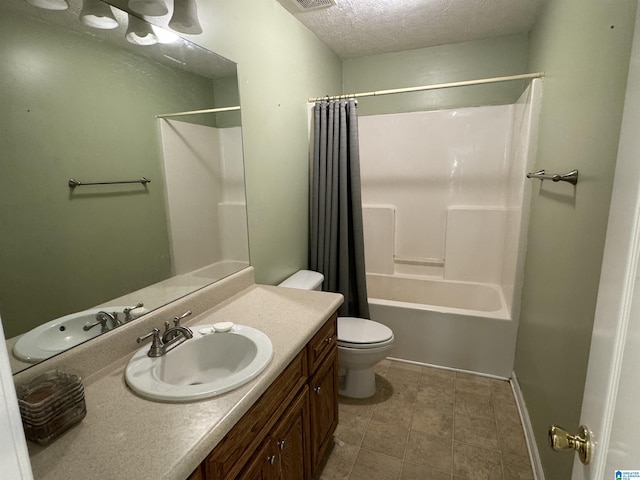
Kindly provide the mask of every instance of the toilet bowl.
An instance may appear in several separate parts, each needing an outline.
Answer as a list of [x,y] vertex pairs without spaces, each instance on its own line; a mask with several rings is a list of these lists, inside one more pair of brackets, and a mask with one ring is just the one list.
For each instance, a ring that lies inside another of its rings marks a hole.
[[[339,388],[339,395],[354,398],[367,398],[375,394],[376,390],[375,379],[375,365],[386,357],[391,351],[394,339],[393,332],[386,326],[370,320],[353,317],[339,317],[337,322],[338,330],[338,338],[337,342],[339,367],[342,373]],[[313,290],[320,290],[324,277],[321,273],[305,270],[297,272],[278,285],[283,287]]]

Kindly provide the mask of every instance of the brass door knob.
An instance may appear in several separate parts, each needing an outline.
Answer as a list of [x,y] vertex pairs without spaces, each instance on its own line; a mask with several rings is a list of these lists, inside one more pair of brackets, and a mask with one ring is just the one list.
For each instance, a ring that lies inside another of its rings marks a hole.
[[593,445],[591,438],[590,430],[582,424],[579,428],[579,432],[576,436],[571,434],[561,427],[552,424],[549,429],[549,441],[551,446],[554,451],[573,450],[577,451],[581,462],[585,465],[589,463],[592,455]]

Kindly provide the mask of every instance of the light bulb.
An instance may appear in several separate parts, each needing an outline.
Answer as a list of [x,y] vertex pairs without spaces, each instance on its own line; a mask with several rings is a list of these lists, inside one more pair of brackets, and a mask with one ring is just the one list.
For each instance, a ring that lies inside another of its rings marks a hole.
[[153,45],[159,42],[156,35],[153,31],[150,24],[147,23],[132,15],[128,15],[128,26],[125,38],[131,43],[137,45]]
[[80,15],[81,22],[91,27],[101,29],[113,29],[118,27],[118,23],[114,16],[110,6],[99,0],[83,0],[83,6]]
[[40,8],[48,10],[65,10],[69,8],[68,2],[65,0],[26,0],[31,5]]
[[169,27],[178,32],[188,34],[201,34],[203,30],[202,30],[197,13],[197,5],[195,0],[174,0],[174,9],[172,17],[169,23]]

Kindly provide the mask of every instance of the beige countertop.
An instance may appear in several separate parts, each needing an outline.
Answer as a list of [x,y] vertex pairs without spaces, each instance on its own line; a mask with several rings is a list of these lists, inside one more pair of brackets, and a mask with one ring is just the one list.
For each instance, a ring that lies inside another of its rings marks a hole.
[[126,386],[123,373],[131,354],[121,357],[84,379],[87,414],[84,420],[45,448],[29,442],[29,449],[35,480],[85,480],[90,479],[185,480],[189,475],[269,386],[343,301],[341,295],[268,286],[252,285],[214,307],[205,311],[186,324],[191,326],[226,321],[252,326],[266,333],[272,341],[274,352],[273,360],[264,372],[253,381],[231,392],[206,400],[180,404],[160,403],[139,398]]

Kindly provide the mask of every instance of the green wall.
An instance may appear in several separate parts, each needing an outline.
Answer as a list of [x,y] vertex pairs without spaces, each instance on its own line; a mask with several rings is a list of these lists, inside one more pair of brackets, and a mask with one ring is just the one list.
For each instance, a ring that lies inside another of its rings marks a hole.
[[274,284],[299,269],[307,267],[308,233],[308,140],[307,98],[328,92],[340,92],[342,68],[341,60],[335,55],[275,0],[218,0],[214,2],[199,2],[198,7],[204,34],[192,38],[198,43],[238,63],[239,88],[242,108],[243,142],[245,161],[251,263],[256,268],[256,278],[259,283]]
[[[161,157],[155,114],[200,108],[213,105],[213,88],[210,80],[157,64],[122,50],[114,49],[97,40],[80,41],[83,37],[39,21],[25,20],[4,10],[0,16],[0,104],[4,113],[0,118],[0,224],[2,228],[2,247],[0,251],[0,308],[7,338],[29,330],[44,321],[98,304],[168,277],[171,273]],[[87,181],[137,178],[147,176],[153,181],[149,186],[79,188],[72,192],[66,185],[69,177]]]
[[545,71],[538,150],[535,168],[562,173],[576,168],[580,170],[580,180],[575,190],[571,185],[535,182],[532,200],[521,314],[517,345],[515,371],[527,405],[547,479],[570,479],[574,455],[553,453],[547,444],[547,429],[552,422],[576,432],[579,422],[586,372],[622,112],[636,5],[634,0],[602,0],[594,3],[577,0],[552,0],[547,2],[530,37],[530,70]]
[[[526,35],[514,35],[476,41],[349,59],[344,60],[343,87],[345,93],[352,93],[417,86],[518,74],[527,72],[528,39]],[[443,109],[464,106],[493,105],[514,103],[522,92],[525,84],[522,80],[488,85],[455,88],[416,93],[408,93],[359,99],[359,115],[365,115]]]

